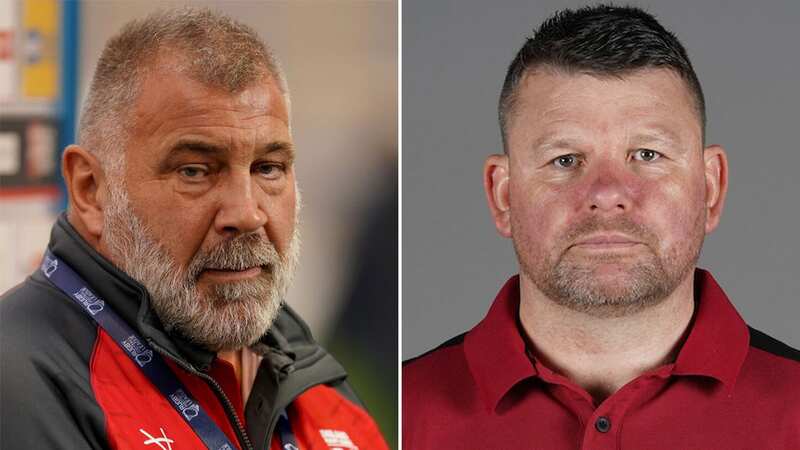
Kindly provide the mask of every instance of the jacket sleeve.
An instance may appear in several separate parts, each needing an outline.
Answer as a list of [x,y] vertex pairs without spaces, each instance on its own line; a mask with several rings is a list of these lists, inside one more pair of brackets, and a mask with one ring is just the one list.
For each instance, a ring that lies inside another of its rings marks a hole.
[[0,449],[98,449],[109,448],[105,436],[104,416],[94,399],[90,381],[89,369],[96,328],[75,308],[45,286],[37,285],[30,280],[0,298]]

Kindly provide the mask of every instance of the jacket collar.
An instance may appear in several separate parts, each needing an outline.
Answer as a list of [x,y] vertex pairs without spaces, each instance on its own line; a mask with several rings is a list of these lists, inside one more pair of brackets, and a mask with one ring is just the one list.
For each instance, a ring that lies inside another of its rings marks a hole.
[[66,214],[62,212],[53,228],[49,247],[52,252],[75,270],[104,301],[111,306],[114,311],[149,342],[167,352],[175,359],[188,363],[198,370],[205,371],[209,368],[215,357],[214,353],[192,344],[177,333],[167,333],[150,305],[149,295],[143,286],[117,267],[88,244],[68,221]]
[[[540,375],[529,357],[519,324],[519,276],[514,276],[502,287],[485,318],[466,334],[464,345],[465,356],[470,370],[477,383],[480,395],[486,407],[492,412],[501,400],[518,382]],[[695,297],[696,307],[689,334],[678,355],[671,375],[688,375],[707,376],[722,382],[729,393],[732,388],[748,351],[749,339],[747,326],[709,272],[698,268],[695,273]]]

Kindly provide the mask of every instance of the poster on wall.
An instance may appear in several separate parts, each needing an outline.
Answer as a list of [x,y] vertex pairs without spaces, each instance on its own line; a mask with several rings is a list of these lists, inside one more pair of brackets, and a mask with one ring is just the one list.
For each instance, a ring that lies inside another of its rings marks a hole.
[[41,120],[33,120],[28,123],[25,131],[26,135],[26,146],[25,153],[26,157],[25,166],[25,174],[27,179],[49,182],[55,181],[55,177],[56,159],[58,154],[57,149],[57,135],[56,128],[51,124],[46,123]]
[[24,100],[44,100],[53,101],[58,97],[59,75],[59,61],[58,42],[60,16],[59,3],[55,0],[25,0],[23,4],[22,25],[22,50],[23,54],[21,58],[22,70],[22,92]]
[[56,123],[53,119],[33,118],[10,118],[0,121],[0,191],[7,190],[13,188],[28,187],[56,186],[58,182],[57,164],[60,153],[57,147],[59,134]]

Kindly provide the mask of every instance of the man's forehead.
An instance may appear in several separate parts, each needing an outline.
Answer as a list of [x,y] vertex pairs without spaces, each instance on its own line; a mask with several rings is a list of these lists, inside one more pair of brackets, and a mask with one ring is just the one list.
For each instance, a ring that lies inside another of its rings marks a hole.
[[[274,109],[278,103],[283,103],[284,98],[273,76],[266,72],[262,73],[251,82],[237,89],[232,90],[206,82],[193,76],[183,67],[170,64],[156,64],[147,68],[141,81],[140,88],[141,94],[153,91],[163,94],[174,94],[172,100],[206,101],[213,97],[219,99],[231,99],[254,108],[266,109],[270,107]],[[167,85],[172,89],[163,89]]]
[[206,85],[168,66],[160,66],[147,71],[142,78],[139,92],[133,108],[133,126],[140,131],[150,131],[169,121],[196,118],[201,124],[204,119],[212,122],[221,116],[233,115],[242,120],[240,126],[257,125],[260,119],[269,118],[280,120],[288,129],[289,124],[288,109],[284,97],[272,77],[265,76],[236,92],[230,92],[225,89]]
[[646,68],[615,74],[603,74],[554,68],[548,66],[530,70],[526,73],[520,84],[518,94],[523,98],[530,97],[538,103],[549,100],[558,100],[563,97],[573,95],[581,96],[594,95],[599,96],[618,95],[622,96],[635,92],[640,98],[643,91],[650,90],[659,95],[651,96],[646,100],[661,101],[672,96],[665,96],[664,88],[670,89],[670,94],[681,92],[681,100],[691,99],[689,90],[683,79],[673,70],[666,68]]
[[670,69],[642,69],[619,76],[598,75],[545,69],[532,71],[521,81],[515,102],[511,128],[522,128],[523,121],[526,134],[536,129],[546,132],[549,127],[570,128],[600,124],[610,127],[630,126],[634,123],[649,127],[670,130],[687,126],[687,119],[696,121],[698,116],[690,93],[683,80]]

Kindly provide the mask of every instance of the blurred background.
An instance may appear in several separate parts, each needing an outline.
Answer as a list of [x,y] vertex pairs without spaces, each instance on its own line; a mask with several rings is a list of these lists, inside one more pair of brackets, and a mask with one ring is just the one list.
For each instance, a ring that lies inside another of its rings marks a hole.
[[301,228],[303,247],[299,269],[287,301],[306,319],[317,337],[349,370],[352,383],[378,421],[391,447],[397,448],[397,236],[397,47],[397,3],[393,1],[284,1],[280,2],[228,1],[213,2],[0,0],[0,293],[17,284],[37,267],[55,217],[66,206],[58,168],[60,151],[74,140],[74,127],[97,60],[106,41],[127,22],[160,8],[187,4],[216,9],[255,28],[283,62],[292,95],[292,124],[297,150],[297,171],[304,202]]

